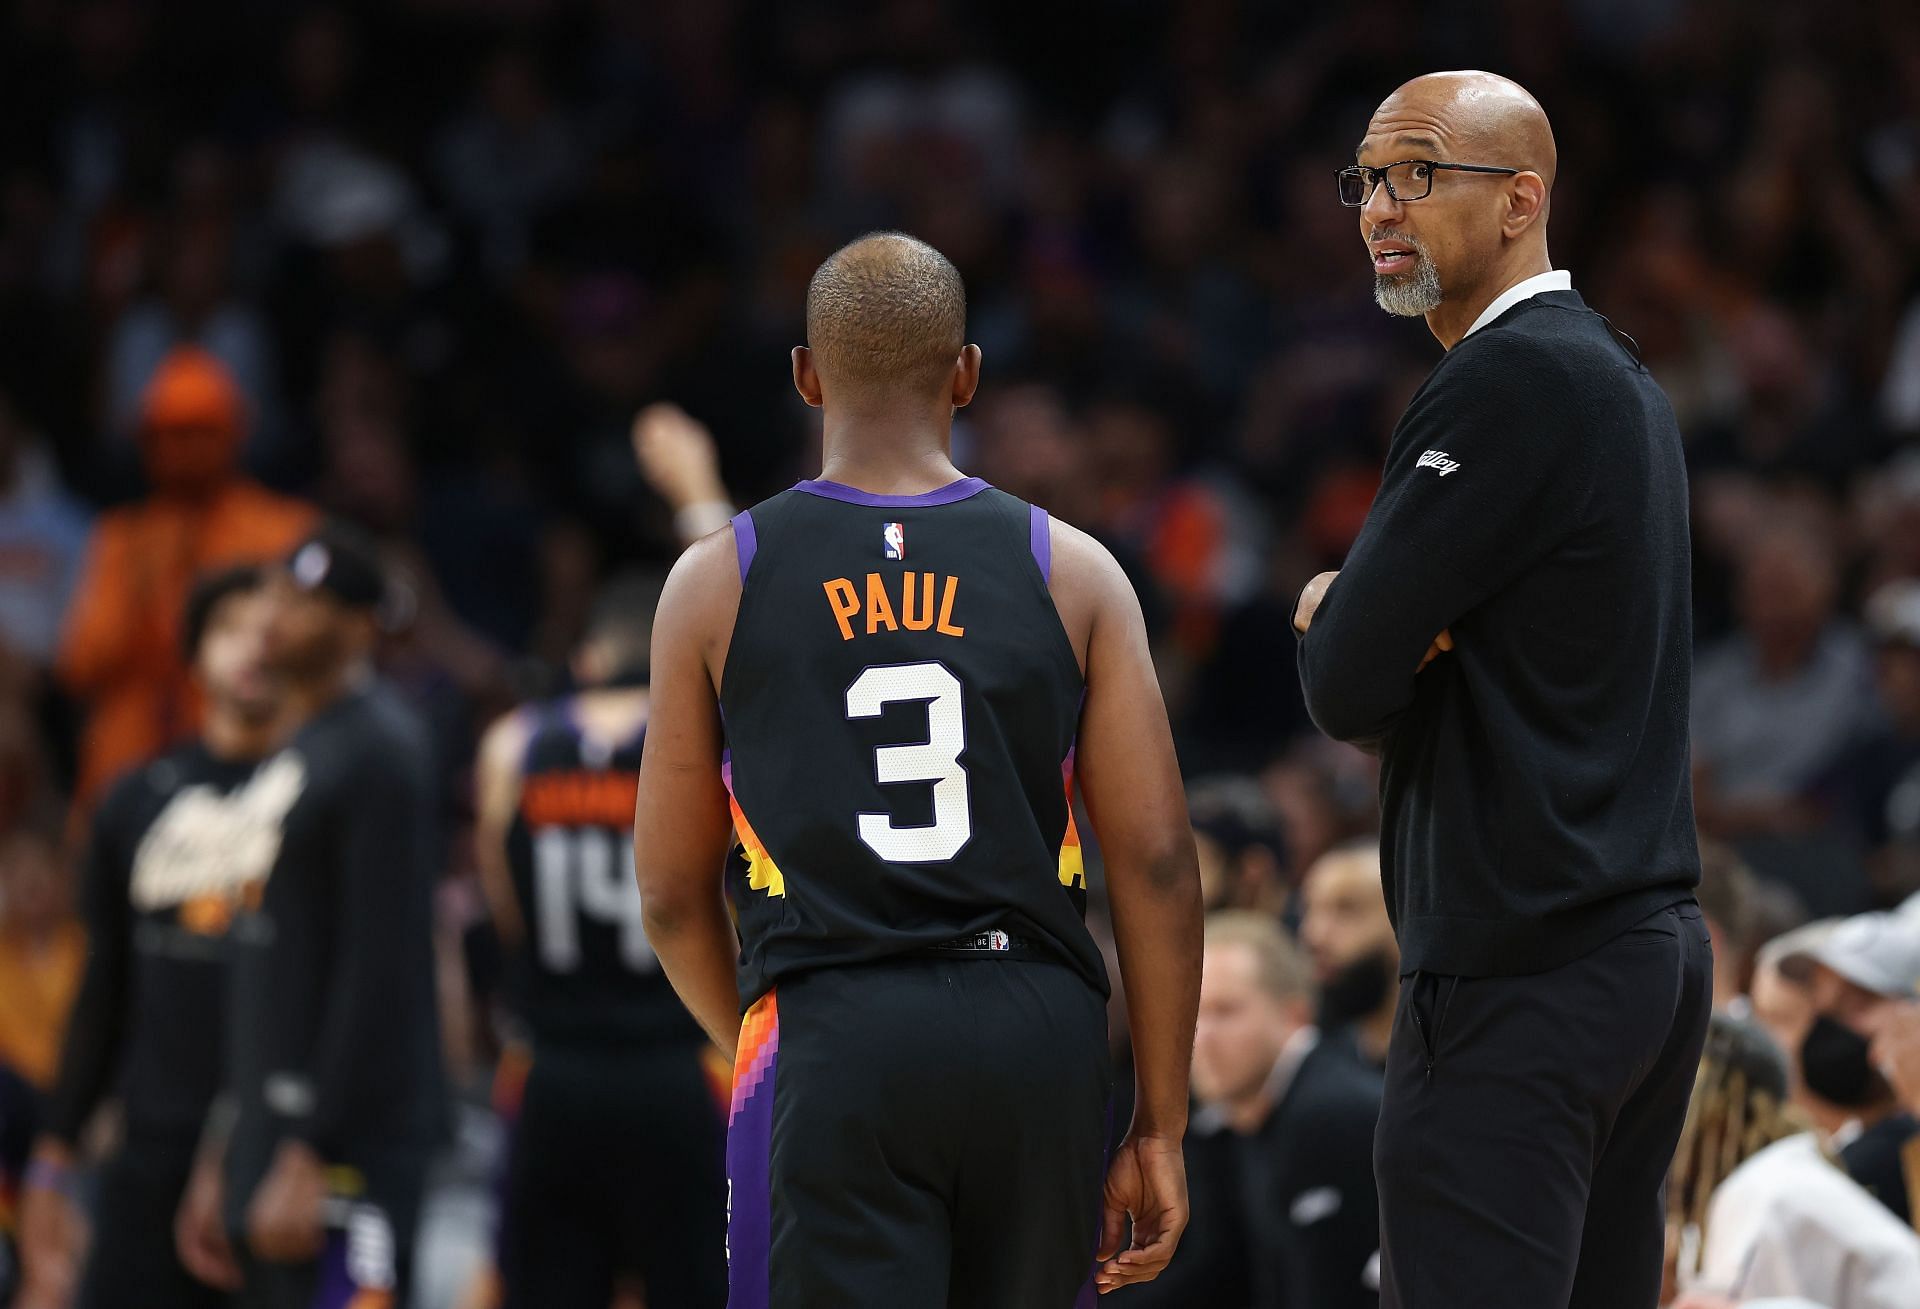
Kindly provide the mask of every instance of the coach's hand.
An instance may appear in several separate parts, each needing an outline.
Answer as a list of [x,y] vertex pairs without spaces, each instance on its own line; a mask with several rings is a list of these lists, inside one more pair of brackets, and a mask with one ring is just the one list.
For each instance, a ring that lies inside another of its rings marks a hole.
[[[1109,1167],[1105,1187],[1101,1237],[1097,1253],[1096,1287],[1103,1294],[1126,1285],[1151,1281],[1168,1265],[1190,1216],[1181,1140],[1162,1137],[1130,1135],[1117,1149]],[[1132,1224],[1130,1245],[1124,1245],[1128,1218]]]
[[1302,590],[1297,600],[1293,623],[1294,628],[1303,635],[1308,631],[1329,586],[1338,575],[1338,570],[1321,572],[1310,580]]
[[288,1140],[279,1145],[272,1167],[251,1200],[247,1215],[248,1244],[254,1256],[270,1262],[299,1263],[318,1257],[324,1244],[324,1218],[327,1187],[325,1164],[313,1150],[302,1142]]
[[1416,671],[1421,671],[1442,653],[1453,651],[1454,643],[1449,629],[1445,629],[1436,637],[1423,657]]

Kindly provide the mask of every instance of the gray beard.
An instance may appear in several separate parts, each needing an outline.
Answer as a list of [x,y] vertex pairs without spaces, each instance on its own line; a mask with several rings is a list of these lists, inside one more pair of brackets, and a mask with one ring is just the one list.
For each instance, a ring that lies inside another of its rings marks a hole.
[[1442,303],[1444,295],[1436,268],[1426,255],[1418,254],[1416,270],[1411,275],[1400,277],[1376,276],[1374,295],[1378,306],[1389,314],[1408,317],[1424,316]]

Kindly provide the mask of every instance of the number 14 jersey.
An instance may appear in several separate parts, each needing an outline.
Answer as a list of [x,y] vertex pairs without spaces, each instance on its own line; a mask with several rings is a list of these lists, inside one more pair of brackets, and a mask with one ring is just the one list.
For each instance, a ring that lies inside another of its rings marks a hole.
[[1078,664],[1049,592],[1048,515],[974,477],[919,496],[880,496],[830,482],[806,481],[734,518],[743,590],[720,691],[727,750],[722,763],[738,837],[728,876],[742,939],[741,992],[746,1005],[795,971],[882,959],[989,932],[1074,968],[1104,994],[1107,982],[1101,956],[1084,925],[1086,878],[1070,806],[1074,745],[1084,688]]

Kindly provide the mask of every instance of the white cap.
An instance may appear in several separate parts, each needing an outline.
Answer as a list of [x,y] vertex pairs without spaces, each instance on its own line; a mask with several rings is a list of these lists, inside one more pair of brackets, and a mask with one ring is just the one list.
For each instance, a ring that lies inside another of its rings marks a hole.
[[1880,995],[1905,998],[1920,997],[1920,922],[1905,914],[1876,912],[1857,915],[1843,921],[1822,939],[1801,947],[1781,960],[1782,970],[1792,975],[1795,964],[1820,963],[1859,986]]

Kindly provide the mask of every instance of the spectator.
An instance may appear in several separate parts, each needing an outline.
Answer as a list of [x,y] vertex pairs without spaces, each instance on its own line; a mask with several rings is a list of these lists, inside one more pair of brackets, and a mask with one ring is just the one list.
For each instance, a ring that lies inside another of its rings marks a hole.
[[65,612],[77,579],[88,528],[88,513],[64,491],[44,444],[35,438],[7,395],[0,392],[0,664],[13,655],[42,670],[51,664]]
[[1920,887],[1914,852],[1920,845],[1920,742],[1920,581],[1902,580],[1887,583],[1873,593],[1865,608],[1868,629],[1875,643],[1875,680],[1884,718],[1840,757],[1821,786],[1832,808],[1834,820],[1857,838],[1870,853],[1879,891],[1888,900]]
[[1200,865],[1203,901],[1208,910],[1237,909],[1261,911],[1277,916],[1287,909],[1287,888],[1284,881],[1283,842],[1278,818],[1259,784],[1249,779],[1226,777],[1201,780],[1189,788],[1188,803]]
[[[1193,1089],[1201,1107],[1190,1130],[1200,1179],[1194,1186],[1218,1206],[1203,1216],[1204,1199],[1195,1203],[1194,1245],[1184,1244],[1158,1283],[1131,1293],[1141,1305],[1245,1304],[1261,1309],[1309,1305],[1317,1309],[1346,1309],[1377,1304],[1376,1289],[1366,1280],[1378,1246],[1378,1213],[1372,1165],[1372,1142],[1380,1095],[1380,1078],[1312,1026],[1313,990],[1308,959],[1271,919],[1242,910],[1212,914],[1206,928],[1200,1018],[1195,1043]],[[1243,1283],[1223,1263],[1244,1259]],[[1241,1299],[1216,1298],[1244,1284]],[[1199,1235],[1203,1221],[1217,1229]]]
[[1902,1109],[1892,1084],[1870,1058],[1870,1041],[1901,1003],[1920,999],[1920,926],[1893,915],[1875,913],[1851,918],[1823,937],[1782,957],[1780,967],[1788,976],[1803,979],[1815,1014],[1792,1056],[1806,1091],[1849,1115],[1830,1138],[1850,1176],[1905,1222],[1913,1220],[1906,1161],[1920,1139],[1920,1121]]
[[1748,544],[1738,563],[1737,596],[1741,632],[1702,654],[1694,677],[1693,728],[1702,827],[1721,834],[1793,830],[1810,825],[1806,813],[1793,803],[1868,725],[1871,702],[1868,661],[1859,637],[1835,616],[1839,566],[1832,543],[1798,526],[1775,525]]
[[52,1081],[68,1014],[77,991],[86,950],[84,933],[75,917],[57,838],[48,828],[22,824],[0,836],[0,1062],[43,1091]]
[[308,506],[270,493],[235,470],[246,422],[242,401],[224,367],[205,351],[185,346],[167,356],[143,399],[140,438],[151,490],[147,499],[104,515],[94,532],[60,650],[58,670],[63,682],[88,705],[77,782],[78,798],[87,803],[110,777],[194,729],[199,707],[178,650],[177,619],[194,576],[224,565],[263,559],[287,550],[315,520]]
[[1813,1133],[1798,1129],[1787,1107],[1787,1071],[1782,1057],[1760,1028],[1715,1013],[1669,1187],[1670,1229],[1679,1233],[1678,1285],[1695,1309],[1748,1304],[1766,1297],[1802,1296],[1818,1305],[1868,1309],[1910,1309],[1914,1286],[1920,1286],[1920,1240],[1829,1161]]
[[1320,1001],[1318,1028],[1330,1038],[1348,1041],[1367,1064],[1384,1071],[1387,1047],[1399,993],[1400,953],[1385,899],[1378,844],[1369,838],[1347,843],[1326,854],[1308,870],[1301,884],[1302,912],[1300,938],[1313,960]]
[[1729,845],[1703,838],[1701,845],[1702,878],[1696,893],[1712,941],[1714,964],[1713,1008],[1725,1012],[1747,989],[1757,935],[1758,916],[1754,875]]

